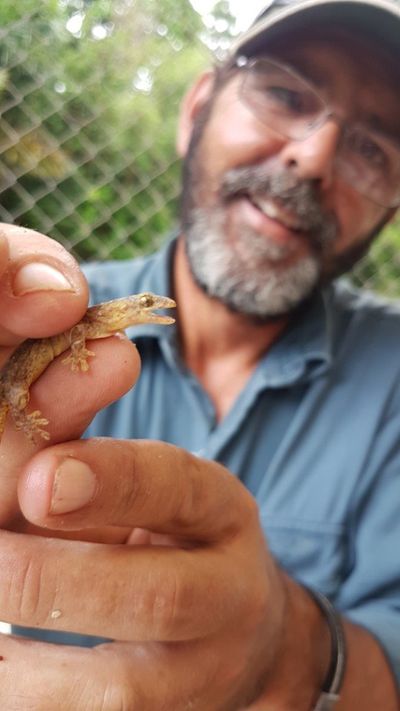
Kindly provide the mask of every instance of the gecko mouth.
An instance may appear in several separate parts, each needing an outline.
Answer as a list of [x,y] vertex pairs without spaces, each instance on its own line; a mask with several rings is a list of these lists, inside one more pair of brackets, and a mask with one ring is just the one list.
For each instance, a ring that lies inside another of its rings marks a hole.
[[176,302],[172,299],[168,297],[155,295],[148,293],[144,293],[139,298],[139,303],[141,308],[146,315],[146,321],[159,324],[171,324],[175,322],[174,318],[170,316],[152,312],[156,309],[168,309],[176,307]]

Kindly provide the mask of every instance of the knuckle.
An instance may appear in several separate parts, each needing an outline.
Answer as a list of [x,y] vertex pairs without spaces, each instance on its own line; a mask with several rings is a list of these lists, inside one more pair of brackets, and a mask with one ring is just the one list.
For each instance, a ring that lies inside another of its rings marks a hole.
[[199,511],[203,510],[208,511],[206,500],[208,496],[208,490],[207,483],[201,475],[202,471],[201,469],[202,465],[200,461],[186,450],[178,449],[180,460],[178,469],[181,474],[183,481],[181,486],[176,487],[175,505],[175,509],[171,514],[172,525],[180,530],[191,527],[193,520],[199,517]]
[[174,571],[171,570],[163,574],[162,583],[154,581],[143,594],[139,604],[138,617],[142,622],[144,631],[151,631],[153,638],[165,640],[174,640],[183,634],[187,615],[184,611],[189,609],[188,600],[188,592]]
[[[131,657],[119,654],[112,649],[112,646],[105,644],[97,648],[96,652],[101,659],[101,663],[107,662],[107,668],[108,670],[106,682],[100,696],[97,694],[95,705],[85,708],[85,711],[120,711],[145,711],[146,707],[145,699],[140,689],[140,685],[136,683]],[[93,695],[91,695],[88,699],[93,699]]]
[[259,630],[261,626],[266,624],[266,620],[268,612],[271,608],[271,603],[268,586],[262,582],[254,585],[249,592],[248,600],[246,602],[246,619],[248,627],[253,630]]
[[[59,694],[57,694],[57,711],[142,711],[143,707],[139,703],[139,699],[133,688],[131,667],[129,676],[127,668],[124,674],[114,663],[112,670],[108,669],[100,676],[97,671],[92,670],[91,674],[76,674],[74,679],[70,681],[68,689],[64,689],[61,703]],[[51,705],[40,706],[40,711],[52,711],[56,708],[54,697]]]
[[19,624],[25,624],[32,626],[43,624],[48,618],[49,610],[53,610],[53,598],[51,592],[53,586],[49,584],[46,562],[39,556],[34,558],[28,555],[20,560],[18,565],[14,567],[10,579],[9,589],[11,606],[10,608],[12,620]]
[[140,711],[145,708],[132,688],[132,669],[130,669],[130,676],[127,672],[122,679],[116,679],[109,681],[104,691],[103,697],[100,706],[93,707],[93,711]]
[[242,528],[247,527],[255,527],[259,528],[259,509],[257,501],[252,495],[240,482],[236,482],[240,488],[240,492],[238,492],[240,501],[240,520],[242,524]]
[[170,574],[164,583],[162,591],[154,596],[154,602],[152,612],[154,630],[157,635],[160,634],[162,639],[166,639],[176,635],[180,614],[182,607],[178,602],[180,595],[180,587],[177,581],[176,575]]
[[143,487],[141,478],[137,466],[135,453],[131,445],[126,452],[121,453],[121,460],[119,469],[121,473],[118,484],[118,496],[115,497],[112,502],[107,501],[107,507],[112,506],[113,514],[118,518],[122,515],[130,516],[134,512],[139,515],[148,495],[147,487]]

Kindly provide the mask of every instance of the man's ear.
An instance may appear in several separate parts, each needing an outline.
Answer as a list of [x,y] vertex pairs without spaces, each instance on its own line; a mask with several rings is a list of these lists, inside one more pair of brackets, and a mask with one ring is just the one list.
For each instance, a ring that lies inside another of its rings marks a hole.
[[187,93],[182,101],[179,118],[176,145],[178,154],[181,158],[186,154],[190,141],[192,133],[194,121],[197,115],[206,103],[210,96],[214,85],[215,76],[214,71],[209,70],[201,75]]

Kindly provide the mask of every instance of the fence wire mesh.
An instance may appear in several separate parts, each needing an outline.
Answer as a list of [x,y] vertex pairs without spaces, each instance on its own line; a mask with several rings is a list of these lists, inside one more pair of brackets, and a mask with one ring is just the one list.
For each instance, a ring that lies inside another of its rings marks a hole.
[[[214,11],[204,18],[198,15],[187,0],[41,0],[2,0],[0,10],[0,219],[34,228],[59,240],[80,259],[123,258],[154,249],[176,220],[181,178],[174,142],[179,102],[192,78],[211,61],[211,50],[220,51],[236,31],[227,1],[216,2]],[[355,281],[391,295],[400,295],[400,226],[395,222],[377,241],[369,257],[362,262],[354,273]]]

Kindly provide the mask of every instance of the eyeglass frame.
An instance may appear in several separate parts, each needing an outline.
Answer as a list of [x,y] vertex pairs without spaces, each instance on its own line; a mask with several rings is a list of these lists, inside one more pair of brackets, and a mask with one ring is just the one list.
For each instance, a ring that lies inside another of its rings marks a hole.
[[[287,133],[281,132],[274,126],[269,124],[265,117],[261,116],[254,105],[241,94],[245,81],[244,79],[239,90],[239,95],[244,105],[248,107],[263,124],[282,137],[297,141],[303,141],[320,129],[329,121],[335,121],[343,131],[347,127],[363,127],[369,133],[378,137],[381,143],[387,144],[398,153],[399,161],[399,177],[400,175],[400,145],[378,130],[369,129],[360,123],[347,121],[330,107],[329,102],[324,99],[309,79],[305,77],[293,67],[265,54],[254,56],[239,55],[233,58],[230,64],[230,70],[242,72],[243,70],[249,72],[258,64],[264,62],[270,64],[283,71],[296,80],[307,87],[325,109],[321,114],[320,120],[310,126],[310,131],[299,139]],[[400,207],[400,180],[398,187],[394,189],[393,200],[388,204],[369,195],[351,183],[356,191],[372,202],[386,209],[395,209]]]

